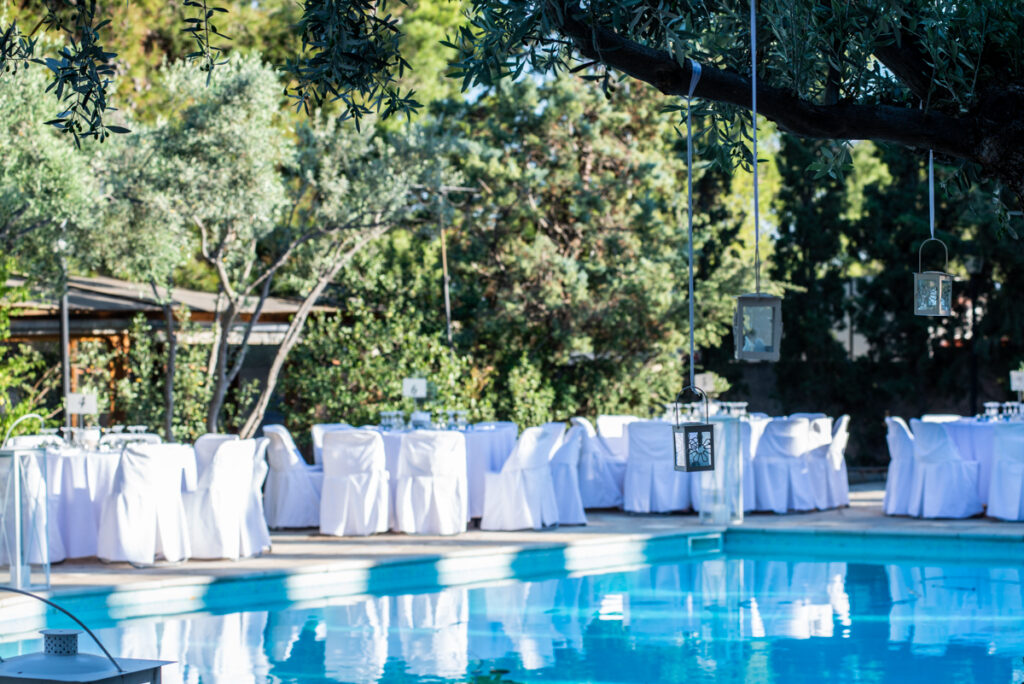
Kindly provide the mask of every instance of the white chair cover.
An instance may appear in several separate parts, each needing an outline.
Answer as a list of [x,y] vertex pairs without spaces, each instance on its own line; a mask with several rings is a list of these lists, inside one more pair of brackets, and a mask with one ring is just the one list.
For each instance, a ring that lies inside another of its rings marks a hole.
[[500,472],[486,474],[484,513],[480,525],[482,530],[500,530],[537,529],[558,523],[558,504],[553,485],[549,463],[565,431],[565,423],[548,423],[543,426],[528,428],[520,436],[515,449]]
[[[849,437],[849,415],[843,415],[835,424],[829,433],[827,442],[811,449],[807,457],[810,461],[812,486],[811,494],[817,506],[820,510],[849,506],[849,487],[845,455],[845,450]],[[816,419],[811,422],[811,435],[812,444],[821,440],[814,432],[815,427],[821,428],[824,424],[823,419]]]
[[326,423],[322,424],[314,424],[311,429],[314,464],[318,465],[322,465],[322,456],[324,437],[328,432],[353,429],[353,427],[347,423]]
[[629,439],[625,428],[630,424],[641,419],[637,417],[626,415],[599,415],[596,422],[596,429],[608,448],[618,461],[626,463],[629,452]]
[[624,481],[626,463],[617,459],[588,420],[581,417],[575,417],[570,420],[571,425],[584,428],[584,433],[579,469],[579,482],[581,497],[584,508],[618,508],[622,506]]
[[197,438],[193,446],[195,451],[197,478],[200,483],[202,481],[206,470],[212,462],[214,456],[221,444],[225,442],[239,439],[238,435],[215,433],[206,433]]
[[464,436],[458,431],[416,431],[403,436],[399,450],[394,503],[396,530],[411,534],[451,535],[465,531],[468,517],[468,487]]
[[153,564],[159,555],[172,562],[186,560],[191,554],[188,526],[182,500],[182,465],[186,459],[195,459],[192,447],[179,444],[140,444],[127,447],[122,454],[115,478],[112,496],[106,501],[101,513],[97,542],[97,556],[105,561],[127,561],[138,565]]
[[623,509],[629,512],[639,513],[680,511],[692,508],[691,491],[691,473],[674,471],[674,456],[672,424],[661,421],[634,421],[627,426],[629,453],[624,480]]
[[1024,519],[1024,423],[1011,425],[997,425],[995,429],[993,457],[988,497],[987,515],[995,518],[1018,521]]
[[320,490],[322,486],[322,472],[315,471],[304,462],[286,427],[279,425],[265,425],[262,431],[270,441],[266,452],[270,470],[267,477],[264,498],[265,515],[270,528],[302,528],[319,526]]
[[887,515],[909,515],[914,473],[914,439],[905,421],[899,417],[887,417],[885,421],[887,432],[886,438],[890,459],[887,472],[885,492],[883,503],[883,512]]
[[247,493],[244,523],[240,545],[240,552],[243,557],[257,556],[271,549],[271,539],[263,505],[263,486],[268,474],[269,468],[266,456],[269,444],[269,439],[264,437],[256,440],[256,445],[253,456],[253,465],[251,485]]
[[231,439],[222,441],[200,476],[197,491],[182,495],[192,549],[192,557],[207,559],[237,559],[242,556],[241,543],[245,528],[247,502],[251,493],[248,484],[252,482],[257,444],[255,439],[238,440]]
[[780,418],[771,421],[766,427],[758,446],[754,462],[757,509],[784,513],[790,510],[809,510],[815,508],[816,504],[813,489],[812,465],[810,459],[806,458],[809,435],[809,420],[802,418],[792,419]]
[[961,416],[954,414],[926,414],[921,417],[921,421],[934,423],[953,422],[960,420]]
[[323,450],[324,480],[320,506],[320,531],[324,534],[339,536],[363,536],[387,531],[389,519],[389,491],[384,444],[380,432],[367,430],[335,430],[324,435]]
[[558,507],[558,522],[562,525],[583,525],[587,522],[580,492],[579,477],[579,462],[586,430],[579,426],[573,426],[566,432],[560,445],[551,457],[550,470]]
[[[757,507],[756,484],[754,462],[757,446],[769,422],[767,414],[751,414],[748,419],[740,422],[740,442],[741,456],[743,460],[742,485],[743,505],[744,512],[755,511]],[[699,477],[693,479],[699,482]]]
[[975,515],[983,510],[978,494],[978,462],[963,460],[956,446],[941,423],[912,419],[911,426],[914,437],[914,458],[915,462],[909,514],[916,517],[937,518],[963,518]]

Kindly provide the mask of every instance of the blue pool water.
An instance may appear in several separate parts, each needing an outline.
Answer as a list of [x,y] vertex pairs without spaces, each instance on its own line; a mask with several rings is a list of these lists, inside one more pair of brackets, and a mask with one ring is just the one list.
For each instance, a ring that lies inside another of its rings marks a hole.
[[[848,563],[718,556],[608,573],[472,587],[456,587],[430,593],[336,599],[300,605],[258,606],[256,596],[239,596],[239,612],[130,620],[99,627],[97,634],[114,654],[179,661],[164,670],[164,682],[208,683],[367,681],[475,681],[548,682],[1019,682],[1024,681],[1024,566]],[[39,650],[38,640],[0,642],[0,657]],[[51,626],[69,626],[56,618]]]

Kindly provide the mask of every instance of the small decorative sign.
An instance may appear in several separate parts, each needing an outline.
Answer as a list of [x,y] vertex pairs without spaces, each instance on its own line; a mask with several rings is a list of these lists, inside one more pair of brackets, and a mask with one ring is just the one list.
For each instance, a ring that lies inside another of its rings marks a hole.
[[68,393],[66,400],[66,404],[68,413],[74,415],[94,415],[98,413],[96,395],[91,393]]
[[1010,371],[1010,384],[1011,390],[1020,392],[1024,391],[1024,371]]
[[417,399],[425,399],[427,396],[427,380],[424,378],[403,378],[402,391],[403,397]]

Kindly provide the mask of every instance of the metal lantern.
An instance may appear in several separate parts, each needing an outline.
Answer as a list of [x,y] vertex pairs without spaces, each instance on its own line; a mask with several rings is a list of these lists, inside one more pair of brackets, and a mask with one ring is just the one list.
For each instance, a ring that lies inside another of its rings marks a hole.
[[943,247],[946,259],[946,267],[948,267],[948,250],[944,242],[936,238],[929,238],[922,243],[919,249],[919,271],[914,274],[914,314],[920,316],[950,316],[952,312],[952,292],[953,276],[945,271],[921,271],[922,250],[926,243],[933,241],[939,242]]
[[166,661],[121,658],[116,660],[103,649],[106,657],[79,653],[77,641],[79,630],[65,629],[41,630],[44,637],[44,653],[24,655],[5,659],[0,662],[0,684],[16,684],[52,682],[74,682],[94,684],[158,684],[161,680],[161,667],[170,663]]
[[751,293],[737,297],[737,306],[734,318],[735,359],[739,360],[754,361],[778,361],[782,331],[781,298],[774,295],[758,293]]
[[[675,471],[693,472],[714,470],[715,465],[714,444],[714,426],[707,422],[679,424],[677,409],[675,425],[673,427],[674,466]],[[676,398],[676,406],[680,405],[684,394],[687,390],[691,390],[703,397],[705,409],[705,421],[708,421],[708,402],[706,394],[698,388],[690,386],[682,390]]]

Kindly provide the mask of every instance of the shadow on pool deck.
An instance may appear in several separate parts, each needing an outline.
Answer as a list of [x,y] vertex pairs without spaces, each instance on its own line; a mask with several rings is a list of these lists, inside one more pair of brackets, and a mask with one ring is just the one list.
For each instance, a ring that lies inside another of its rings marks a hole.
[[[696,515],[634,515],[616,511],[591,511],[588,526],[555,528],[541,531],[490,532],[473,529],[454,537],[424,537],[390,533],[366,538],[332,538],[307,530],[274,532],[272,552],[261,557],[234,561],[191,561],[139,569],[123,563],[106,564],[94,559],[71,560],[52,566],[52,595],[70,600],[107,595],[107,605],[129,604],[141,594],[166,595],[168,600],[189,601],[208,608],[234,600],[242,592],[272,601],[300,599],[320,593],[328,582],[336,594],[425,589],[450,584],[565,572],[686,556],[687,537],[724,531],[700,525]],[[851,506],[845,509],[784,515],[752,513],[732,533],[745,544],[759,535],[762,542],[781,533],[853,535],[887,540],[888,548],[898,548],[900,536],[949,536],[951,552],[969,539],[1005,542],[1024,539],[1024,523],[1008,523],[979,517],[965,520],[924,520],[885,516],[881,514],[882,483],[868,483],[851,487]],[[0,597],[0,611],[12,600]]]

